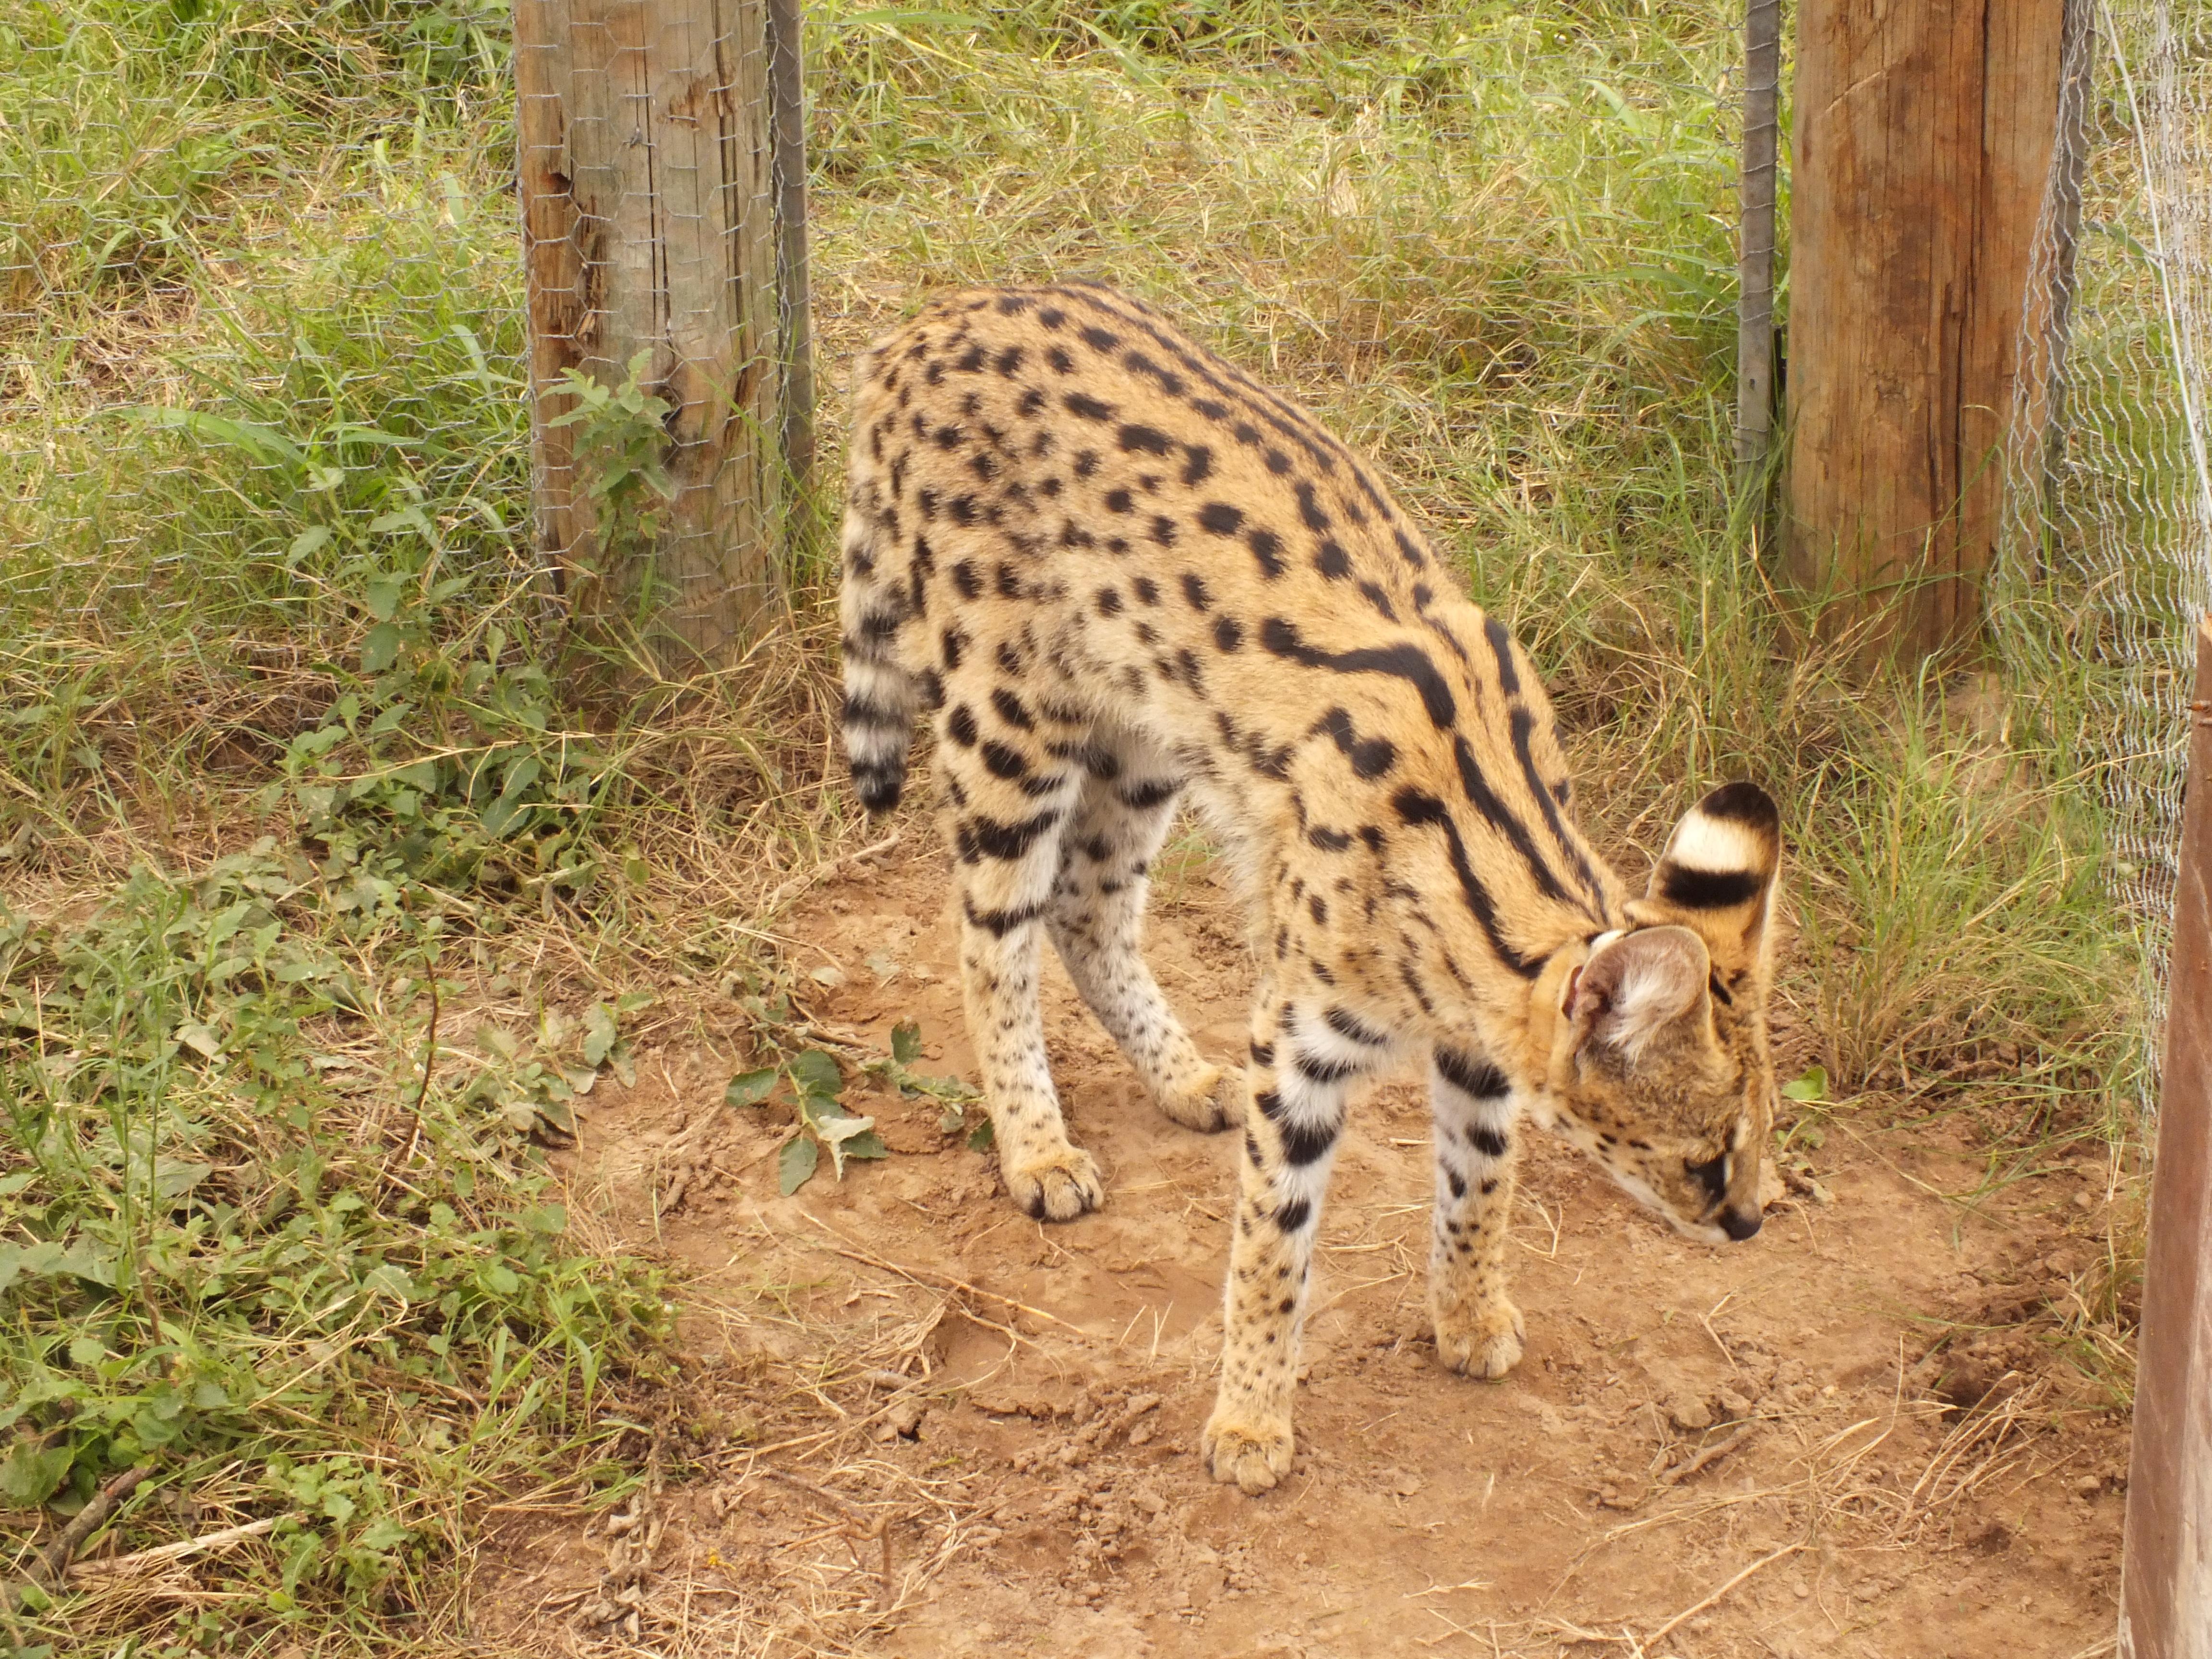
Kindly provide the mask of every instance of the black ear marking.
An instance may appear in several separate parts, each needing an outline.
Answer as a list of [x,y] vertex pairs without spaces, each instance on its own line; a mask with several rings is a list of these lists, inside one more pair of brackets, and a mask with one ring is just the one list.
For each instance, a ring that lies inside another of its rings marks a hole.
[[1763,872],[1750,871],[1717,872],[1689,867],[1670,862],[1662,866],[1659,897],[1686,909],[1728,909],[1749,902],[1764,891],[1767,878]]

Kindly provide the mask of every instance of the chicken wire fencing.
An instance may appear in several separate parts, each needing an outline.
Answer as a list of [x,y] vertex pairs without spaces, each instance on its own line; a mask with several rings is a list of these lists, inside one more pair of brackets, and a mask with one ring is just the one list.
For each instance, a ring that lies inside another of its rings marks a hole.
[[2016,664],[2051,684],[2077,757],[2107,807],[2111,888],[2141,946],[2143,1012],[2141,1100],[2154,1099],[2178,872],[2178,847],[2196,623],[2212,605],[2212,468],[2207,465],[2207,398],[2212,398],[2212,4],[2206,0],[2068,0],[2059,137],[2033,246],[2023,329],[2020,392],[2005,461],[2008,489],[1995,592],[1999,637]]

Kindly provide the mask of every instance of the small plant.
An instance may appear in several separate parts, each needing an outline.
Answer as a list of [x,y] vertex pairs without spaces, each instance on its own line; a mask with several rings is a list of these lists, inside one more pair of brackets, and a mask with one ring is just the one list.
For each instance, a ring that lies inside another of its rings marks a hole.
[[485,1024],[476,1034],[477,1045],[489,1062],[462,1097],[489,1106],[514,1132],[565,1144],[575,1133],[574,1100],[590,1094],[603,1070],[611,1071],[626,1088],[635,1085],[636,1073],[630,1045],[619,1033],[619,1019],[650,1004],[649,994],[634,992],[619,996],[611,1006],[595,1001],[578,1021],[554,1008],[542,1013],[535,1042],[527,1042],[501,1027]]
[[553,428],[577,427],[574,451],[584,495],[598,507],[599,538],[602,547],[623,542],[650,543],[662,528],[662,511],[678,493],[664,459],[669,440],[665,424],[675,406],[643,388],[652,360],[651,350],[641,350],[630,359],[620,386],[608,387],[574,368],[563,370],[561,392],[577,399],[574,406],[546,423]]
[[794,1131],[779,1157],[779,1188],[786,1196],[793,1193],[816,1173],[823,1149],[830,1151],[834,1171],[842,1181],[846,1158],[874,1159],[888,1157],[889,1150],[875,1130],[873,1117],[848,1114],[842,1104],[842,1074],[835,1058],[821,1049],[806,1049],[777,1065],[744,1073],[732,1079],[726,1090],[726,1103],[733,1107],[757,1107],[767,1103],[781,1081],[787,1086],[794,1108]]
[[863,1069],[891,1083],[902,1095],[929,1097],[941,1102],[940,1132],[951,1136],[968,1127],[967,1143],[975,1151],[987,1151],[994,1143],[994,1130],[988,1116],[980,1116],[971,1129],[967,1125],[966,1108],[981,1103],[981,1092],[957,1078],[924,1075],[910,1069],[921,1056],[921,1042],[919,1024],[905,1021],[894,1026],[889,1057],[868,1062]]

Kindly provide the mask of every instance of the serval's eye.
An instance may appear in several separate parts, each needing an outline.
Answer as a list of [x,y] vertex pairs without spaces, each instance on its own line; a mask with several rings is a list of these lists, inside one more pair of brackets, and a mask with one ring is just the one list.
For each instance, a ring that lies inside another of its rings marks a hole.
[[1724,1194],[1728,1182],[1728,1155],[1723,1153],[1705,1162],[1685,1160],[1685,1172],[1703,1187],[1711,1200],[1717,1201]]

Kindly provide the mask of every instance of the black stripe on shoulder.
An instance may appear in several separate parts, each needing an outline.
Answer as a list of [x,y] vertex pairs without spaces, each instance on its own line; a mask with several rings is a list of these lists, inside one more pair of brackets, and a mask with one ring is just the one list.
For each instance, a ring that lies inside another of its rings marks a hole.
[[1455,757],[1465,794],[1481,817],[1508,840],[1522,859],[1541,892],[1563,902],[1575,902],[1536,848],[1529,830],[1492,789],[1464,737],[1455,737]]
[[1456,704],[1449,689],[1433,661],[1418,646],[1409,643],[1333,653],[1304,643],[1296,626],[1283,617],[1265,618],[1260,632],[1263,647],[1273,654],[1312,667],[1326,668],[1336,672],[1377,672],[1404,679],[1417,690],[1432,725],[1439,730],[1449,729],[1456,717]]
[[1517,696],[1520,690],[1517,669],[1514,660],[1511,635],[1503,622],[1493,616],[1486,616],[1484,623],[1485,634],[1493,653],[1498,671],[1501,690],[1508,697]]
[[1662,871],[1661,896],[1670,903],[1689,909],[1725,909],[1747,902],[1763,892],[1766,878],[1756,872],[1705,871],[1668,862]]
[[1533,980],[1542,970],[1542,959],[1526,957],[1506,942],[1499,926],[1495,902],[1473,867],[1462,837],[1442,800],[1417,789],[1406,787],[1394,794],[1392,805],[1402,822],[1413,826],[1432,825],[1443,830],[1449,855],[1466,905],[1480,927],[1495,956],[1517,975]]
[[1557,848],[1569,859],[1580,885],[1591,899],[1601,902],[1601,894],[1595,873],[1569,832],[1561,812],[1559,800],[1541,777],[1533,756],[1532,739],[1536,717],[1525,705],[1516,705],[1509,720],[1511,741],[1528,791],[1541,810]]

